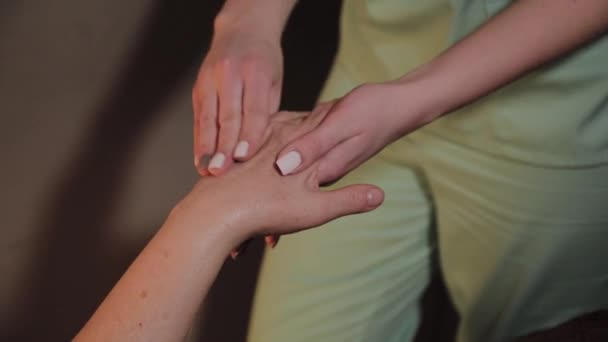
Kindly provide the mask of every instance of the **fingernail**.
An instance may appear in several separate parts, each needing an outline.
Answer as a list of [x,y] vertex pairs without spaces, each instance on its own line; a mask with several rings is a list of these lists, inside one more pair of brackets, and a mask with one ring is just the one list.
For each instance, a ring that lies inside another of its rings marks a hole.
[[287,175],[291,173],[300,165],[302,160],[299,152],[295,151],[291,151],[279,158],[276,162],[277,166],[283,175]]
[[225,159],[225,155],[222,153],[216,153],[210,161],[209,164],[209,169],[220,169],[223,167]]
[[246,141],[240,141],[237,145],[234,152],[234,157],[237,158],[243,158],[247,156],[247,154],[249,147],[249,143]]
[[209,154],[204,154],[197,158],[195,156],[195,166],[198,168],[203,169],[207,169],[208,166],[211,158],[211,155]]
[[240,254],[238,250],[234,250],[230,252],[230,256],[232,260],[236,260],[239,254]]
[[376,207],[382,203],[383,199],[383,192],[377,189],[373,189],[368,191],[367,196],[367,200],[368,206],[372,207]]
[[265,236],[265,241],[267,246],[273,248],[275,247],[278,241],[278,237],[277,237],[273,235],[269,235]]

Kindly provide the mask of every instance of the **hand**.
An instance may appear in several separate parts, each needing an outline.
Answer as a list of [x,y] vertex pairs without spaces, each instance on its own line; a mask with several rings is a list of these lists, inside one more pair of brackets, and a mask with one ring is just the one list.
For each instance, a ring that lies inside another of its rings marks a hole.
[[387,145],[413,130],[427,123],[432,116],[420,106],[426,96],[414,82],[394,81],[386,83],[366,84],[356,88],[342,98],[319,105],[306,120],[312,122],[306,125],[309,131],[302,131],[303,135],[288,144],[280,153],[276,163],[282,174],[287,175],[305,170],[313,164],[318,163],[318,180],[322,184],[336,180],[374,155]]
[[263,141],[263,135],[268,123],[270,114],[278,111],[282,82],[283,58],[278,35],[265,32],[253,23],[240,23],[227,27],[217,28],[209,51],[201,67],[192,92],[194,115],[194,164],[201,175],[220,174],[232,165],[233,159],[246,160],[256,153]]
[[383,199],[383,190],[371,185],[354,185],[327,192],[320,191],[316,163],[303,170],[298,175],[291,177],[282,177],[274,166],[274,159],[279,150],[292,138],[299,135],[316,122],[306,119],[302,113],[283,112],[275,115],[270,126],[266,130],[264,135],[266,142],[258,153],[249,162],[236,164],[229,170],[219,177],[203,177],[188,196],[176,207],[172,216],[189,217],[188,221],[195,222],[200,221],[201,216],[210,212],[221,216],[227,227],[239,227],[238,230],[229,230],[221,233],[234,235],[234,245],[253,235],[264,234],[285,234],[320,225],[337,217],[371,210],[380,205]]

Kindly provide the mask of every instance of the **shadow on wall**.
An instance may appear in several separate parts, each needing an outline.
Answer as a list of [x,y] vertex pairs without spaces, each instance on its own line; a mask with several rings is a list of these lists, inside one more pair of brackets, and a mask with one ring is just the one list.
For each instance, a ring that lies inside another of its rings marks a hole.
[[[213,19],[223,1],[158,1],[120,75],[99,105],[86,139],[65,168],[37,221],[39,225],[38,247],[29,267],[29,276],[23,281],[20,304],[11,322],[6,322],[10,330],[1,339],[15,341],[68,341],[84,323],[146,241],[140,241],[126,248],[117,249],[106,229],[126,180],[126,165],[146,127],[154,121],[169,95],[184,78],[193,78],[211,39]],[[286,67],[283,106],[292,109],[306,109],[313,105],[331,63],[335,47],[340,1],[330,1],[322,3],[302,2],[287,30],[285,47]],[[237,263],[227,262],[210,294],[202,330],[204,341],[244,341],[249,311],[262,249],[260,243],[251,246],[248,254]]]
[[200,63],[200,58],[209,42],[212,19],[221,4],[220,1],[158,1],[122,72],[98,107],[97,113],[85,140],[66,166],[38,220],[40,226],[37,251],[29,267],[29,276],[23,281],[21,306],[9,326],[12,330],[7,341],[65,341],[73,337],[143,245],[144,240],[124,250],[116,250],[112,236],[106,235],[108,220],[116,209],[114,205],[124,186],[127,163],[145,128],[156,119],[158,109],[167,101],[172,89]]
[[[0,322],[10,330],[0,332],[1,341],[65,341],[70,339],[85,322],[146,241],[140,241],[117,249],[114,237],[107,233],[110,219],[117,209],[116,204],[125,188],[127,165],[146,128],[158,118],[159,110],[184,80],[192,82],[210,41],[213,20],[223,1],[217,0],[192,0],[174,1],[150,0],[155,6],[120,75],[99,105],[85,141],[67,164],[51,195],[46,201],[47,205],[37,218],[38,248],[28,268],[29,273],[21,286],[20,305],[10,322]],[[325,1],[302,1],[289,24],[284,38],[285,74],[282,108],[295,110],[309,109],[313,105],[335,54],[340,0]],[[244,341],[256,278],[263,247],[258,240],[238,262],[227,261],[210,293],[201,323],[202,341]],[[423,303],[424,317],[417,341],[451,341],[455,319],[440,280],[436,279],[428,290]],[[565,330],[530,336],[530,341],[587,340],[605,340],[606,312],[564,326]],[[20,2],[0,1],[0,7]],[[0,27],[3,22],[0,9]]]

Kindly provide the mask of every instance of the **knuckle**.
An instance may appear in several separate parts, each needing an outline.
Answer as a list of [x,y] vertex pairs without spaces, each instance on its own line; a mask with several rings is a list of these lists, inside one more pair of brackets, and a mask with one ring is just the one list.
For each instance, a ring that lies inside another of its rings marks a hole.
[[262,111],[261,105],[258,99],[251,99],[248,101],[244,101],[243,106],[243,110],[245,114],[260,114]]
[[218,117],[218,125],[221,127],[230,127],[236,125],[238,117],[237,115],[232,112],[228,112],[230,113],[224,113]]
[[214,68],[217,73],[222,74],[227,74],[231,72],[237,63],[233,57],[223,57],[216,62]]
[[241,62],[242,71],[246,73],[252,73],[259,69],[260,64],[257,57],[253,55],[248,55],[243,58]]
[[309,141],[309,150],[312,155],[316,156],[320,156],[323,152],[323,145],[321,141],[320,141],[318,137],[312,137]]
[[209,127],[213,124],[215,123],[213,119],[213,116],[207,111],[201,111],[199,115],[198,114],[198,119],[201,125],[202,125],[205,127]]
[[227,56],[219,59],[218,63],[217,61],[217,66],[221,68],[232,68],[232,67],[234,64],[234,58]]

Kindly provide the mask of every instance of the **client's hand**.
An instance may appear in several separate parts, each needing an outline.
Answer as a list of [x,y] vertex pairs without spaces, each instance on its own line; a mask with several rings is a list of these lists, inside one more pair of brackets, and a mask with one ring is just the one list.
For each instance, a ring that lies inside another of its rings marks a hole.
[[179,215],[190,220],[198,220],[211,214],[216,216],[220,213],[227,229],[224,233],[232,237],[235,245],[254,234],[285,234],[320,225],[337,217],[371,210],[380,205],[383,200],[383,190],[371,185],[354,185],[336,190],[324,192],[319,189],[317,163],[291,177],[282,177],[274,164],[275,156],[289,141],[311,128],[307,126],[318,124],[312,120],[304,120],[304,113],[281,112],[276,114],[266,132],[266,142],[255,156],[246,163],[238,164],[219,177],[204,177],[195,186],[191,193],[175,208],[172,216]]
[[318,185],[316,163],[291,177],[282,177],[274,166],[275,155],[291,139],[300,134],[302,129],[309,129],[298,113],[281,113],[276,116],[274,122],[266,131],[266,144],[248,163],[236,165],[220,177],[203,177],[194,188],[174,209],[167,220],[131,265],[75,339],[79,341],[172,341],[182,339],[188,330],[200,304],[224,261],[228,251],[250,236],[269,233],[286,234],[321,224],[337,217],[375,209],[383,201],[383,193],[379,188],[369,185],[356,185],[329,192],[320,192]]

